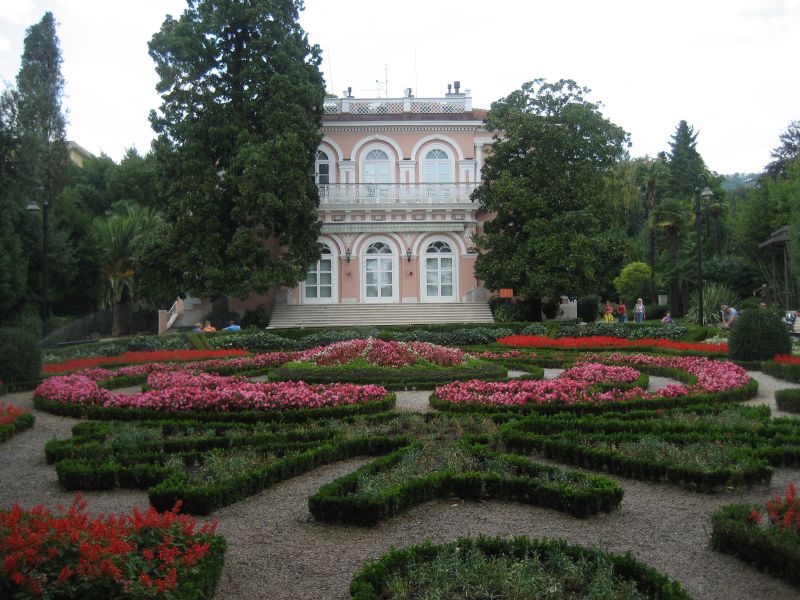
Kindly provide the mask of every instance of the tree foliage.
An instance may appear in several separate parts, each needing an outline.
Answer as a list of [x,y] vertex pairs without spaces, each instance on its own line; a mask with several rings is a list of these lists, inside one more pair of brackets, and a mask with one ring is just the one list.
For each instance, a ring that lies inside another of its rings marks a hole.
[[168,201],[165,212],[169,227],[158,243],[166,262],[158,280],[173,287],[175,293],[187,291],[199,296],[243,295],[281,284],[294,285],[318,256],[318,192],[308,175],[321,137],[320,130],[324,85],[319,69],[320,49],[310,45],[297,19],[303,4],[297,0],[255,0],[246,4],[235,0],[192,0],[179,20],[168,17],[149,44],[160,80],[157,87],[163,100],[159,113],[151,113],[151,122],[158,135],[155,150],[156,171]]
[[701,173],[706,174],[707,170],[703,160],[696,148],[696,142],[697,134],[694,130],[685,120],[680,120],[673,135],[668,156],[669,176],[666,184],[665,197],[680,199],[692,199],[694,192],[697,175]]
[[614,279],[614,284],[620,297],[629,302],[635,302],[636,298],[641,297],[645,299],[645,303],[652,301],[650,290],[652,282],[652,272],[650,268],[646,263],[640,262],[631,262],[624,266],[620,272],[619,276]]
[[794,120],[789,123],[786,130],[779,135],[780,144],[770,153],[773,160],[766,166],[765,171],[769,176],[787,176],[787,172],[791,164],[800,160],[800,121]]
[[476,239],[481,252],[476,265],[476,274],[490,288],[510,287],[531,298],[585,295],[603,287],[619,268],[624,244],[621,236],[609,231],[604,218],[603,193],[607,174],[625,154],[629,134],[603,116],[598,105],[584,99],[589,90],[568,79],[551,84],[540,79],[524,84],[521,89],[494,103],[487,117],[487,128],[500,133],[483,169],[483,184],[473,193],[483,209],[496,217],[485,225],[484,234]]

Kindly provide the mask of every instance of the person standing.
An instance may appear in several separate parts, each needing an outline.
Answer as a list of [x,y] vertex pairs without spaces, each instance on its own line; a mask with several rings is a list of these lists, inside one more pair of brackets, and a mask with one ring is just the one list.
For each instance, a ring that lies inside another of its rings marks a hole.
[[634,307],[634,315],[636,323],[642,323],[645,319],[645,307],[643,303],[642,298],[638,298]]
[[627,310],[623,299],[620,299],[619,303],[617,307],[617,317],[619,323],[626,323],[628,319],[627,318]]
[[610,301],[606,300],[603,310],[604,318],[604,322],[609,323],[613,322],[614,319],[613,314],[614,309]]

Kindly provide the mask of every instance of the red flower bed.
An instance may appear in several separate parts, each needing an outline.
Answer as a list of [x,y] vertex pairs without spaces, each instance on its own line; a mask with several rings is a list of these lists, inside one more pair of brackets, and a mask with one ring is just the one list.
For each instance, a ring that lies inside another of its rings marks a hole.
[[17,406],[0,403],[0,426],[7,425],[12,423],[21,415],[25,412]]
[[80,369],[91,368],[106,365],[115,365],[157,362],[161,361],[166,362],[188,361],[215,358],[223,358],[245,356],[249,354],[246,350],[236,349],[224,349],[220,350],[169,350],[146,352],[128,352],[115,356],[74,359],[60,363],[43,365],[42,370],[43,374],[55,374],[68,372]]
[[663,339],[652,339],[648,338],[636,340],[604,336],[570,337],[556,339],[543,336],[514,335],[498,339],[499,343],[510,346],[537,347],[580,350],[604,348],[617,349],[651,347],[682,351],[693,351],[707,353],[727,353],[728,349],[727,343],[717,344],[712,344],[681,342]]
[[85,512],[86,504],[78,495],[66,513],[62,506],[54,513],[41,505],[25,511],[16,504],[8,511],[0,511],[0,594],[3,598],[14,597],[78,598],[83,597],[155,597],[170,592],[185,578],[195,578],[202,573],[204,559],[221,550],[222,540],[213,534],[217,523],[206,524],[198,529],[195,518],[178,514],[179,504],[171,512],[159,513],[152,507],[144,514],[135,509],[132,515],[111,515],[92,518]]
[[800,356],[794,355],[776,355],[774,358],[774,362],[778,364],[795,365],[800,365]]

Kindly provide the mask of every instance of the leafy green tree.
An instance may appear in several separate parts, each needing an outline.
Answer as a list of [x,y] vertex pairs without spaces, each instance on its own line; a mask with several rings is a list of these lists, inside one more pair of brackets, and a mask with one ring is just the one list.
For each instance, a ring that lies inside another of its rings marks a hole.
[[168,285],[178,292],[210,297],[226,294],[241,296],[282,284],[293,285],[302,278],[308,266],[318,259],[318,192],[308,175],[319,143],[324,85],[319,69],[320,49],[310,45],[297,19],[303,3],[297,0],[192,0],[179,20],[168,17],[149,44],[160,80],[157,87],[163,99],[159,114],[151,113],[151,122],[159,137],[154,145],[157,174],[168,202],[165,212],[169,227],[159,241],[160,251],[168,264],[161,274],[162,288]]
[[646,302],[652,299],[650,291],[652,280],[652,272],[649,266],[643,262],[631,262],[624,266],[620,272],[619,276],[614,279],[614,284],[620,297],[632,302],[639,297],[644,298]]
[[99,265],[102,276],[102,293],[100,301],[101,307],[112,307],[112,335],[121,335],[124,331],[125,323],[134,295],[134,283],[138,266],[136,258],[137,248],[141,241],[156,233],[163,223],[162,216],[152,209],[134,204],[126,204],[108,218],[102,218],[95,222],[94,236],[100,259]]
[[491,289],[510,287],[532,299],[564,295],[579,296],[601,289],[619,269],[625,245],[623,235],[609,230],[604,214],[603,193],[607,174],[625,154],[629,139],[627,132],[602,116],[598,105],[584,99],[589,90],[568,79],[551,84],[539,79],[527,83],[507,97],[493,103],[486,120],[489,130],[502,132],[484,166],[483,181],[474,194],[482,209],[496,215],[476,240],[481,252],[476,263],[476,274]]
[[697,175],[701,173],[705,174],[707,170],[703,160],[696,148],[696,139],[698,134],[693,129],[685,120],[681,120],[677,126],[671,142],[668,157],[669,176],[667,180],[664,197],[679,199],[692,199],[694,192]]
[[800,121],[795,120],[790,122],[787,128],[779,137],[781,144],[771,152],[771,156],[774,160],[767,165],[765,170],[768,175],[773,176],[786,176],[789,168],[791,164],[797,162],[800,158]]

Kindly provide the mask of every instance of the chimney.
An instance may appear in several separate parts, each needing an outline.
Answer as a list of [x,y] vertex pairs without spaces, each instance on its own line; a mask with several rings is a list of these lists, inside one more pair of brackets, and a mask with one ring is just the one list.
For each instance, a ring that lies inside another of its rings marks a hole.
[[453,85],[454,85],[454,90],[456,94],[458,94],[460,89],[460,81],[456,80]]
[[405,93],[405,97],[410,98],[412,97],[412,88],[408,87],[410,88],[405,88],[404,93]]
[[448,83],[447,88],[447,93],[448,95],[452,93],[451,88],[452,88],[451,84]]
[[352,87],[350,86],[348,86],[347,91],[347,97],[348,99],[352,99],[353,98],[352,93]]

